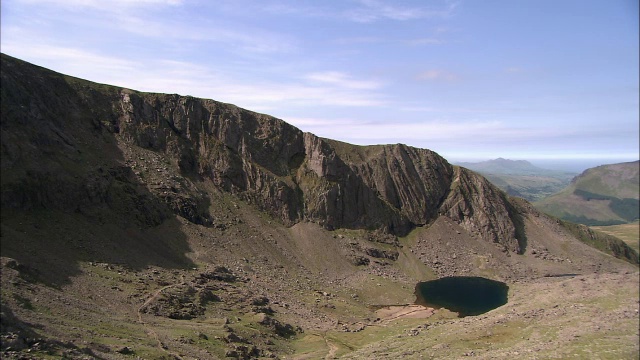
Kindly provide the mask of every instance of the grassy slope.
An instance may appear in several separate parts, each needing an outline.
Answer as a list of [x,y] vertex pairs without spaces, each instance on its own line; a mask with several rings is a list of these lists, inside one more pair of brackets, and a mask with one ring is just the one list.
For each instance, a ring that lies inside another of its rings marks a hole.
[[[570,185],[559,193],[536,203],[536,207],[549,214],[571,221],[594,225],[600,222],[603,226],[607,223],[624,223],[628,221],[612,208],[613,200],[604,197],[620,199],[639,199],[638,180],[638,162],[618,164],[601,166],[587,170],[573,181]],[[589,199],[574,193],[579,191],[602,195],[603,199]]]
[[503,174],[481,173],[494,184],[511,195],[522,197],[530,201],[535,201],[543,199],[561,190],[568,185],[570,178],[560,178],[548,176],[526,175],[509,175]]
[[639,162],[632,162],[600,166],[586,170],[577,181],[577,188],[590,192],[618,198],[631,198],[636,199],[640,198],[638,186],[639,182]]
[[[378,359],[425,358],[459,359],[468,356],[483,359],[546,358],[571,358],[632,359],[638,354],[638,328],[633,319],[637,313],[638,286],[637,273],[628,275],[586,276],[565,279],[553,278],[542,281],[512,284],[510,290],[510,303],[482,316],[458,319],[439,309],[433,318],[398,321],[386,328],[372,328],[357,336],[348,334],[337,337],[345,343],[342,347],[347,359],[374,358]],[[347,345],[353,347],[355,351],[346,353]],[[365,344],[361,342],[363,338],[372,340]]]
[[635,250],[640,253],[640,246],[639,242],[640,238],[640,222],[637,221],[629,224],[614,225],[608,226],[594,226],[591,228],[605,233],[616,237],[624,241]]

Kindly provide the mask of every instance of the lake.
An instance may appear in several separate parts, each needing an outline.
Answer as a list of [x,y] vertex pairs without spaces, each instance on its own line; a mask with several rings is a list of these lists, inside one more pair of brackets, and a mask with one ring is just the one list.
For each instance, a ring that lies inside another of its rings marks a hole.
[[509,286],[505,283],[480,277],[445,277],[436,280],[421,282],[416,285],[416,304],[437,308],[444,308],[457,313],[459,317],[478,315],[490,311],[507,303]]

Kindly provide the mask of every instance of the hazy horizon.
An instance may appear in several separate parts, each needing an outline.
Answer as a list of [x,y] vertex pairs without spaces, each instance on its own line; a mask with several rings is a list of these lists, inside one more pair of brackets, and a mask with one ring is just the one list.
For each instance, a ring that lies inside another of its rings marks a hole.
[[[543,169],[565,171],[570,172],[581,173],[587,169],[599,166],[638,161],[640,159],[608,159],[604,158],[588,159],[564,159],[560,158],[554,159],[530,159],[510,158],[502,155],[502,158],[510,160],[525,160],[529,162],[533,165]],[[486,161],[494,160],[497,158],[487,159],[479,159],[470,158],[466,159],[447,159],[451,164],[470,163],[476,163]]]

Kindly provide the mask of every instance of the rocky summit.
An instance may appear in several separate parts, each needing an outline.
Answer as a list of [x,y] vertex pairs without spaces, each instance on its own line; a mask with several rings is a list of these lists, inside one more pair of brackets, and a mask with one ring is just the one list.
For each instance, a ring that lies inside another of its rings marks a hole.
[[[141,92],[87,81],[49,71],[3,54],[1,68],[1,136],[2,358],[187,358],[399,358],[481,356],[488,358],[510,358],[526,346],[542,357],[584,350],[583,339],[602,338],[601,343],[590,343],[589,353],[637,354],[638,254],[616,238],[542,214],[524,200],[508,196],[477,173],[450,164],[433,151],[402,145],[357,146],[305,133],[279,119],[220,102],[184,96]],[[455,275],[480,276],[509,283],[511,302],[480,317],[459,318],[444,309],[430,309],[412,317],[415,283]],[[578,294],[584,283],[592,286],[586,302],[578,295],[561,298],[564,287]],[[545,333],[559,320],[568,333]],[[557,300],[539,296],[538,291],[559,295]],[[611,300],[599,299],[601,292],[611,291]],[[527,325],[526,319],[539,319],[539,325]],[[593,325],[586,333],[583,321]]]

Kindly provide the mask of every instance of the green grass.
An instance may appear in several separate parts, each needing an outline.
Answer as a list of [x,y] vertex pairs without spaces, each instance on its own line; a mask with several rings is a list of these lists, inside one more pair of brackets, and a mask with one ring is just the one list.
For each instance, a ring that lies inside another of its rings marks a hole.
[[14,298],[18,303],[21,307],[27,310],[35,310],[35,308],[32,303],[30,299],[20,296],[22,295],[17,294],[13,294]]
[[594,193],[579,189],[574,190],[574,194],[579,196],[586,201],[597,200],[609,200],[609,207],[615,214],[628,221],[633,221],[638,219],[640,206],[640,201],[637,199],[628,198],[620,199],[615,197]]
[[616,237],[600,232],[594,231],[586,226],[564,221],[561,221],[561,225],[572,233],[577,239],[590,246],[628,262],[634,264],[639,264],[638,252],[632,249],[623,241]]
[[297,340],[293,342],[292,346],[295,356],[292,358],[307,358],[312,359],[324,358],[329,351],[327,344],[324,337],[321,333],[313,332],[307,332],[304,336]]
[[542,211],[565,220],[595,226],[617,225],[638,219],[639,214],[638,169],[638,162],[601,166],[587,170],[562,191],[541,201],[536,202],[536,207]]
[[639,220],[629,224],[625,224],[608,226],[592,226],[591,228],[598,231],[614,236],[622,240],[638,252],[640,252],[640,224]]
[[530,201],[539,201],[563,190],[569,183],[570,178],[558,178],[546,176],[518,175],[492,174],[482,173],[487,179],[504,191],[511,195],[518,196]]

